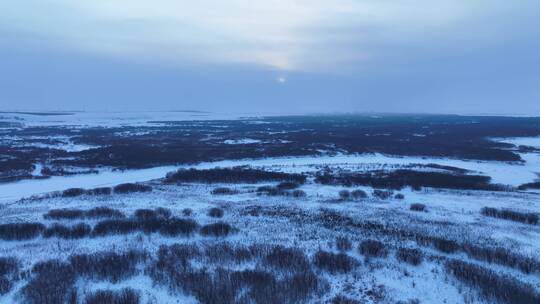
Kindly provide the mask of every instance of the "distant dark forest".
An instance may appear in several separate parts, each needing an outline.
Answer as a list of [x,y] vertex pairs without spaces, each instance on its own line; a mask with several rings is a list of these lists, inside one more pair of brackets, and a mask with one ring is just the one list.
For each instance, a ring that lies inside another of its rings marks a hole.
[[[0,142],[0,182],[33,177],[31,173],[37,163],[45,164],[43,175],[65,175],[71,173],[65,168],[76,167],[93,168],[103,166],[123,169],[130,168],[143,168],[162,165],[185,164],[232,159],[312,155],[324,153],[381,153],[404,156],[432,156],[479,160],[522,161],[516,151],[524,151],[528,147],[517,147],[507,144],[490,141],[490,137],[519,137],[540,135],[540,118],[508,117],[480,117],[449,115],[384,115],[378,116],[356,115],[335,116],[301,116],[273,117],[227,121],[154,121],[145,126],[85,128],[51,127],[3,128],[2,132],[5,136],[23,138],[24,143],[56,144],[58,136],[68,136],[74,143],[100,146],[99,148],[78,152],[67,152],[59,149],[41,148],[30,146],[14,146],[8,141]],[[239,140],[246,138],[253,139],[261,142],[246,144],[225,144],[224,140]],[[37,135],[48,139],[35,139]]]

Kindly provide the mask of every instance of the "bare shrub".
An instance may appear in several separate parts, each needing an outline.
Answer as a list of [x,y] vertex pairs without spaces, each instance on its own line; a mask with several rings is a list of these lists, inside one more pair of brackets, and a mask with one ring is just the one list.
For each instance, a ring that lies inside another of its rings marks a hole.
[[75,209],[54,209],[50,210],[45,214],[42,216],[46,219],[53,219],[57,220],[62,219],[77,219],[82,218],[85,216],[85,212],[83,210]]
[[301,249],[297,248],[290,248],[278,245],[272,247],[268,253],[264,258],[263,261],[266,265],[280,270],[291,271],[306,271],[309,267],[309,260]]
[[387,190],[374,189],[372,193],[373,197],[383,200],[386,200],[393,196],[393,191]]
[[0,257],[0,276],[6,276],[18,273],[19,269],[19,264],[17,260],[17,259],[10,257]]
[[399,193],[395,195],[394,198],[400,200],[406,199],[405,198],[404,194],[400,193]]
[[214,195],[230,195],[237,194],[238,192],[237,190],[226,187],[219,187],[214,189],[213,189],[211,193]]
[[67,239],[77,239],[86,237],[90,235],[92,229],[88,224],[80,223],[72,226],[66,226],[59,224],[55,224],[47,228],[43,232],[43,237],[48,238],[55,237]]
[[72,296],[75,291],[73,287],[76,279],[76,276],[70,264],[56,260],[49,260],[51,261],[41,262],[35,265],[32,270],[32,277],[22,289],[22,294],[25,300],[25,303],[35,304],[50,303],[66,303]]
[[345,273],[349,272],[358,265],[358,262],[353,258],[344,253],[340,253],[336,254],[330,252],[319,250],[314,256],[313,261],[314,265],[321,269],[329,272],[333,274],[338,273]]
[[539,214],[531,212],[527,213],[510,210],[504,209],[500,210],[495,208],[485,207],[481,209],[481,213],[485,216],[493,217],[503,219],[535,225],[538,224],[539,218]]
[[171,217],[172,213],[170,209],[162,207],[159,207],[155,209],[157,216],[159,216],[163,218],[167,218]]
[[99,290],[92,293],[86,296],[84,304],[105,304],[103,303],[112,304],[140,304],[140,293],[130,288],[126,288],[119,290]]
[[213,262],[218,263],[232,262],[239,263],[245,262],[253,259],[254,255],[252,251],[247,247],[242,245],[235,245],[225,242],[220,243],[208,246],[205,249],[205,254],[208,259]]
[[126,234],[140,231],[148,234],[160,232],[159,233],[166,236],[174,236],[183,235],[188,236],[193,234],[198,227],[198,225],[194,220],[188,219],[168,218],[170,219],[151,218],[146,219],[129,219],[105,220],[100,222],[95,225],[92,234],[95,236],[99,236],[119,234]]
[[422,263],[423,258],[422,256],[422,252],[418,249],[414,248],[399,248],[396,254],[397,259],[412,265],[416,266]]
[[227,223],[221,222],[217,222],[219,223],[208,224],[201,227],[200,231],[201,235],[206,236],[210,236],[217,237],[226,236],[233,232],[233,227]]
[[107,207],[96,207],[85,211],[84,217],[91,219],[106,218],[121,218],[125,217],[123,213],[120,210]]
[[488,299],[494,300],[506,303],[532,303],[540,303],[540,295],[533,286],[527,283],[520,281],[513,277],[501,274],[489,269],[473,264],[458,260],[450,260],[445,266],[448,272],[452,274],[460,281],[470,286],[477,288],[482,295]]
[[301,186],[299,184],[295,182],[291,182],[285,181],[287,182],[282,182],[277,185],[277,189],[282,190],[290,190],[295,189]]
[[69,260],[70,260],[72,267],[77,275],[92,279],[103,280],[108,280],[114,283],[130,277],[136,273],[138,264],[146,260],[147,256],[147,252],[132,250],[124,253],[106,252],[100,252],[92,254],[84,254],[71,256]]
[[482,247],[469,243],[465,243],[462,248],[470,257],[490,263],[494,263],[518,269],[527,274],[534,272],[540,272],[540,261],[531,257],[525,256],[520,254],[514,253],[507,249],[499,247]]
[[134,214],[135,217],[140,220],[145,220],[157,218],[157,215],[155,211],[151,209],[137,209]]
[[188,219],[183,219],[173,218],[165,221],[159,230],[159,233],[166,236],[177,236],[181,235],[185,236],[189,236],[193,234],[199,226],[194,220]]
[[213,208],[211,208],[208,212],[208,216],[216,218],[220,218],[223,217],[224,213],[223,209],[215,207]]
[[330,304],[361,304],[361,302],[357,300],[343,296],[344,295],[338,295],[331,299]]
[[433,246],[438,250],[445,253],[453,253],[459,250],[460,248],[459,244],[455,241],[441,238],[435,237],[431,239]]
[[335,245],[336,243],[336,248],[340,251],[348,251],[352,249],[352,242],[346,237],[344,236],[340,236],[336,238]]
[[87,194],[96,196],[101,195],[109,195],[112,193],[112,189],[109,187],[101,187],[92,189],[86,191]]
[[71,189],[64,190],[62,193],[62,197],[73,197],[82,196],[84,193],[85,195],[85,190],[81,188],[69,188]]
[[14,258],[6,257],[0,257],[0,295],[6,294],[12,289],[14,282],[18,279],[19,269],[19,265],[18,261]]
[[295,198],[299,198],[306,197],[306,193],[302,190],[297,189],[297,190],[292,191],[290,194],[291,196]]
[[7,241],[18,240],[27,240],[32,239],[38,237],[45,228],[44,224],[38,223],[13,223],[7,224],[0,225],[0,239]]
[[151,270],[151,275],[156,282],[166,284],[171,288],[180,290],[186,294],[194,296],[199,302],[204,304],[227,303],[254,303],[258,304],[269,303],[304,303],[312,293],[318,289],[320,285],[317,276],[311,271],[291,274],[279,279],[271,272],[256,269],[252,270],[232,271],[219,268],[213,273],[205,269],[199,270],[193,269],[188,265],[184,266],[176,260],[169,259],[173,264],[157,262]]
[[274,196],[285,195],[286,193],[285,191],[277,188],[278,187],[266,186],[260,186],[262,187],[258,187],[256,191],[258,195],[265,194],[269,196]]
[[86,218],[90,219],[107,218],[123,218],[124,214],[119,210],[107,207],[98,207],[87,210],[73,209],[52,209],[42,216],[46,219],[52,219],[56,220],[67,219],[81,219]]
[[355,190],[351,191],[351,196],[352,198],[357,200],[359,199],[363,199],[367,198],[367,193],[364,191],[360,189]]
[[414,203],[410,205],[410,209],[411,211],[424,212],[426,211],[426,206],[424,204],[418,203]]
[[345,200],[349,200],[351,198],[351,194],[350,191],[346,190],[343,190],[339,191],[339,199],[345,201]]
[[186,208],[182,210],[182,215],[188,217],[192,215],[193,214],[193,210],[189,208]]
[[388,253],[387,250],[382,242],[375,240],[364,240],[359,246],[359,252],[363,255],[367,257],[386,257]]
[[116,186],[113,188],[114,192],[115,193],[122,194],[138,192],[150,192],[152,191],[152,187],[147,185],[131,183],[124,183],[126,184],[121,184]]

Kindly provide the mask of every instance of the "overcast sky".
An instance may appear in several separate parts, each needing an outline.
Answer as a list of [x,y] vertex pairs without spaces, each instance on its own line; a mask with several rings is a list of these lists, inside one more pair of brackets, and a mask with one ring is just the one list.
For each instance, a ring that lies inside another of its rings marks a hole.
[[540,0],[305,0],[199,0],[195,1],[173,0],[18,0],[0,2],[0,110],[189,110],[298,113],[303,112],[424,112],[540,115]]

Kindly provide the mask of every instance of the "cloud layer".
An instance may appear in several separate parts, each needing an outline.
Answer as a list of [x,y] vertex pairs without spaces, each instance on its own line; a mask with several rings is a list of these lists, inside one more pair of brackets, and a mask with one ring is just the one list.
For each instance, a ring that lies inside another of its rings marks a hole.
[[265,0],[261,1],[243,0],[218,1],[212,0],[186,1],[164,0],[147,1],[141,0],[20,0],[0,2],[0,29],[38,36],[52,44],[87,51],[129,58],[133,57],[146,60],[161,60],[184,63],[253,64],[280,70],[298,70],[337,69],[341,66],[352,64],[357,65],[390,51],[385,46],[413,45],[429,38],[432,44],[447,44],[466,39],[470,43],[480,40],[493,39],[489,33],[478,32],[477,28],[490,19],[516,10],[516,6],[508,1],[490,0],[465,1],[447,0],[432,1],[420,0],[332,0]]

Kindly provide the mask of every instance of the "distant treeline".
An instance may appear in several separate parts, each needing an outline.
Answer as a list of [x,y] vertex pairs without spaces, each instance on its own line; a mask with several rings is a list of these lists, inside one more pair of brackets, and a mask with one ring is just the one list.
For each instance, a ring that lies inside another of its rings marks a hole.
[[405,170],[385,171],[379,170],[365,173],[350,173],[346,172],[340,173],[335,173],[325,172],[317,175],[315,181],[322,184],[352,186],[370,186],[376,188],[401,189],[408,186],[415,188],[425,187],[455,189],[476,190],[504,190],[503,186],[490,184],[491,178],[487,176],[454,174],[437,172],[429,172],[409,170]]
[[188,170],[180,170],[167,174],[165,181],[167,183],[192,182],[203,183],[253,183],[275,181],[287,181],[299,183],[304,183],[306,179],[306,176],[299,174],[293,174],[278,172],[273,172],[243,167],[236,167],[234,168],[219,168],[203,170],[190,169]]

